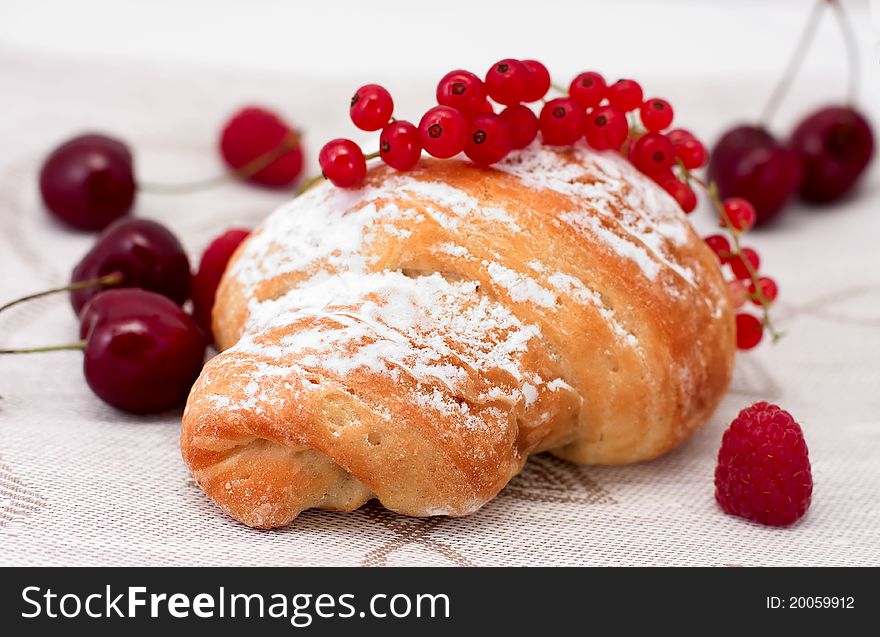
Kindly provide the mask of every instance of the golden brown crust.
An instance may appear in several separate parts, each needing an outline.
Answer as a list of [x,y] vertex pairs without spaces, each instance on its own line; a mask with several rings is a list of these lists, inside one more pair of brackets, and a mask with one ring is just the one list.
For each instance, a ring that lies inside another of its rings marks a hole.
[[718,263],[667,195],[623,161],[582,148],[561,151],[535,147],[513,156],[496,170],[479,169],[460,161],[426,161],[404,177],[382,168],[371,171],[368,187],[353,194],[323,185],[275,213],[237,252],[218,291],[213,328],[223,352],[208,363],[192,393],[184,416],[181,445],[184,458],[206,493],[235,518],[257,528],[283,525],[308,507],[350,511],[374,496],[390,509],[409,515],[465,515],[487,502],[520,470],[528,454],[547,450],[573,462],[611,464],[649,460],[676,446],[707,420],[729,384],[735,345],[732,313]]

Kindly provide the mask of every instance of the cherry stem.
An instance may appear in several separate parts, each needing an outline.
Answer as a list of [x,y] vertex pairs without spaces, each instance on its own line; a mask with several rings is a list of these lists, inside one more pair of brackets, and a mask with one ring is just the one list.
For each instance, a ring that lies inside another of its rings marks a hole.
[[27,348],[5,349],[0,349],[0,355],[7,354],[19,354],[42,353],[58,351],[84,350],[86,346],[86,340],[82,340],[76,342],[57,345]]
[[782,100],[788,92],[795,76],[801,66],[807,50],[814,38],[817,27],[823,11],[827,4],[837,4],[836,0],[816,0],[811,13],[782,76],[776,85],[762,112],[759,121],[767,126],[775,114]]
[[21,297],[0,306],[0,313],[21,303],[61,292],[69,292],[100,287],[111,287],[122,283],[123,279],[122,273],[118,272],[113,273],[97,278],[79,281],[60,287],[50,289]]
[[843,3],[838,0],[828,0],[831,5],[837,19],[846,50],[848,65],[848,84],[847,88],[848,100],[851,106],[855,103],[858,93],[860,61],[856,43],[856,38],[851,24],[844,8]]
[[159,194],[181,194],[195,192],[220,185],[235,180],[244,180],[252,176],[265,168],[295,147],[299,145],[299,135],[291,131],[278,145],[239,168],[222,175],[198,181],[174,184],[166,184],[138,183],[139,190]]

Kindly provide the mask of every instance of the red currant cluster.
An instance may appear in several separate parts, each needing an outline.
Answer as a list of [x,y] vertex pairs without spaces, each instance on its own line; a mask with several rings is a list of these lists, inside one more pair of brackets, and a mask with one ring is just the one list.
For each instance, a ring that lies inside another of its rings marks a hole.
[[[762,339],[764,327],[777,339],[768,311],[779,290],[771,278],[758,276],[759,256],[752,248],[740,248],[739,238],[756,223],[755,209],[743,198],[720,202],[715,188],[690,172],[704,166],[709,158],[705,146],[689,131],[679,128],[670,130],[675,112],[668,100],[645,97],[640,83],[624,78],[609,85],[601,74],[591,71],[581,73],[571,81],[566,95],[546,100],[549,91],[566,92],[553,85],[545,65],[535,60],[504,59],[490,67],[483,80],[469,71],[455,70],[442,77],[436,89],[437,104],[423,115],[417,127],[410,122],[393,118],[394,102],[386,88],[372,83],[362,87],[352,97],[349,116],[357,127],[366,131],[380,131],[379,151],[366,156],[351,139],[335,139],[325,144],[318,157],[324,177],[340,188],[361,187],[367,175],[367,160],[378,157],[395,170],[406,171],[416,167],[423,150],[436,158],[450,158],[462,152],[477,165],[486,166],[502,160],[511,150],[525,148],[540,134],[544,145],[569,146],[583,139],[595,150],[620,152],[675,199],[685,213],[693,212],[698,202],[692,183],[704,188],[721,215],[722,225],[731,235],[731,240],[719,234],[707,238],[707,242],[732,272],[731,295],[738,309],[749,299],[764,311],[761,320],[743,311],[736,316],[738,347],[750,350]],[[543,102],[539,116],[525,104],[539,101]]]

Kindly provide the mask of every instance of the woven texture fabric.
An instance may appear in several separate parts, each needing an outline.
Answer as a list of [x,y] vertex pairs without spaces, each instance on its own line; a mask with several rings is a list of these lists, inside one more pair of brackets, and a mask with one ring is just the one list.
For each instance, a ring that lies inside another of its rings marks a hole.
[[[519,477],[484,509],[465,519],[407,519],[372,504],[353,514],[306,512],[285,530],[251,531],[220,513],[192,481],[178,454],[179,412],[144,418],[121,414],[94,398],[83,380],[79,352],[0,358],[0,564],[5,565],[727,565],[880,565],[880,260],[876,246],[880,232],[880,176],[874,169],[858,195],[835,210],[793,209],[779,225],[747,240],[762,252],[765,269],[779,281],[782,293],[775,317],[786,336],[779,344],[738,356],[733,386],[710,423],[680,449],[652,463],[625,467],[576,467],[546,456],[533,458]],[[364,78],[327,80],[187,69],[149,68],[97,61],[57,60],[0,50],[0,89],[5,117],[0,118],[0,301],[63,282],[92,238],[60,229],[41,209],[35,186],[40,157],[55,142],[81,130],[98,129],[120,134],[135,147],[138,174],[146,182],[179,182],[221,171],[214,148],[218,125],[235,107],[254,99],[280,108],[304,128],[313,159],[320,141],[350,130],[345,122],[347,95]],[[768,529],[722,514],[714,502],[712,478],[722,431],[740,409],[759,399],[780,403],[802,423],[810,450],[815,483],[814,502],[805,519],[790,529]],[[174,196],[142,193],[136,213],[169,224],[195,256],[214,235],[233,225],[252,226],[290,195],[232,184],[197,194]],[[670,98],[689,126],[709,139],[749,104],[749,87],[712,79],[647,78]],[[36,301],[0,316],[0,344],[17,346],[74,341],[77,326],[64,298]],[[395,83],[395,98],[404,112],[418,113],[432,93],[430,78]],[[713,226],[708,209],[693,216],[704,232]]]

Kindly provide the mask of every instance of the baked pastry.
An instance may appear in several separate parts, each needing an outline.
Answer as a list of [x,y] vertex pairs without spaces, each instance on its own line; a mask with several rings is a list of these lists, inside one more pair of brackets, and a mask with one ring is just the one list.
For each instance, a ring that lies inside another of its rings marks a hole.
[[534,144],[486,170],[463,161],[422,160],[417,169],[401,175],[383,167],[372,168],[362,189],[346,190],[324,183],[277,210],[236,252],[219,288],[212,321],[221,353],[207,363],[187,402],[181,436],[182,456],[203,489],[226,513],[252,527],[277,528],[311,507],[350,512],[374,497],[394,512],[417,516],[469,514],[488,502],[521,470],[530,453],[547,452],[576,463],[615,464],[650,460],[680,444],[709,418],[730,382],[735,346],[735,327],[726,285],[715,257],[693,230],[673,199],[616,153],[598,153],[581,144],[563,149]]

